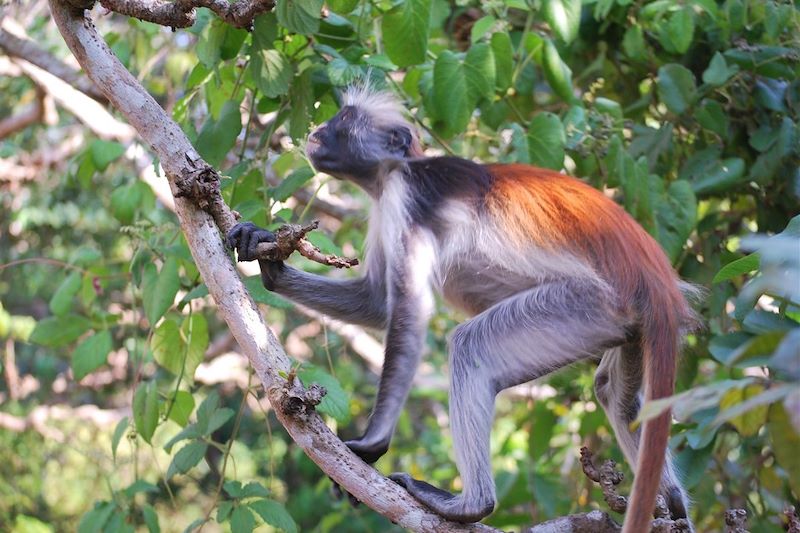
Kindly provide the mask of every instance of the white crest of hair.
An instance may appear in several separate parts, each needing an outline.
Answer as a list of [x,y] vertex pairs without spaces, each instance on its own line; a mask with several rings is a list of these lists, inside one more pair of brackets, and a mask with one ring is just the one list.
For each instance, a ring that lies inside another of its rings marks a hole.
[[404,108],[392,92],[375,90],[368,82],[364,82],[348,87],[343,96],[343,105],[356,107],[367,113],[375,124],[381,126],[404,126],[414,131],[404,113]]

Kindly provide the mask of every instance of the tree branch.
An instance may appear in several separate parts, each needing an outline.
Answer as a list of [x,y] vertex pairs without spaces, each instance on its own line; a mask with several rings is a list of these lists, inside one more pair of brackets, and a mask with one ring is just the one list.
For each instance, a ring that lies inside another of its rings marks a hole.
[[[495,531],[480,524],[460,524],[449,522],[426,509],[400,487],[378,473],[351,452],[330,430],[312,408],[314,398],[309,398],[298,379],[289,384],[281,375],[290,372],[290,363],[282,347],[267,328],[255,304],[240,280],[210,215],[183,198],[176,198],[176,208],[179,220],[200,273],[228,326],[255,370],[279,419],[293,439],[324,472],[360,501],[403,527],[417,531]],[[89,77],[110,101],[129,121],[158,156],[168,177],[174,195],[179,192],[175,182],[188,179],[200,169],[209,169],[178,126],[115,57],[90,20],[72,4],[59,0],[50,0],[52,15],[67,44]],[[221,219],[220,230],[230,228],[235,220],[230,210],[216,213]]]
[[10,56],[22,59],[31,63],[50,73],[71,85],[78,90],[94,99],[104,103],[106,100],[96,87],[78,71],[41,48],[24,34],[24,29],[14,21],[6,17],[0,25],[0,49]]
[[257,16],[271,10],[275,4],[274,0],[238,0],[232,3],[225,0],[177,0],[170,2],[159,0],[100,0],[100,4],[105,8],[114,12],[165,26],[176,28],[185,28],[193,25],[195,20],[194,10],[198,7],[206,7],[215,13],[226,22],[234,27],[249,29]]

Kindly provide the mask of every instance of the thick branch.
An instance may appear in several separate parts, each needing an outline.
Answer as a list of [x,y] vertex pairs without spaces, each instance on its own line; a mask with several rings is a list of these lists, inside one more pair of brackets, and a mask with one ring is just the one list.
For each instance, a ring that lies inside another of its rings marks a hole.
[[[210,215],[183,198],[176,198],[178,217],[199,271],[222,315],[263,384],[278,417],[294,440],[322,470],[358,499],[376,511],[404,527],[418,531],[492,531],[487,526],[450,523],[423,507],[399,486],[382,476],[352,453],[330,430],[310,406],[314,401],[296,402],[306,394],[299,383],[288,384],[279,374],[289,372],[289,360],[276,338],[267,330],[259,311],[238,277]],[[89,20],[62,0],[49,0],[53,17],[68,45],[89,77],[103,92],[112,104],[125,116],[158,156],[170,181],[173,193],[177,193],[176,180],[188,178],[200,169],[209,168],[193,148],[181,130],[115,57]]]
[[184,28],[193,25],[195,18],[194,9],[198,7],[206,7],[215,13],[228,24],[240,28],[250,28],[255,17],[272,9],[275,4],[274,0],[238,0],[232,3],[225,0],[178,0],[171,2],[159,0],[100,0],[101,5],[107,9],[118,13],[165,26],[176,28]]

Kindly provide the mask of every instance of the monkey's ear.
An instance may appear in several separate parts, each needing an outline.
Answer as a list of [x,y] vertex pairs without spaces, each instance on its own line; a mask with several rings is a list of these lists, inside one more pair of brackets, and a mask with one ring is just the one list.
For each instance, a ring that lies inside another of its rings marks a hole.
[[387,143],[387,148],[393,152],[399,152],[406,156],[413,140],[412,132],[407,127],[397,127],[390,130]]

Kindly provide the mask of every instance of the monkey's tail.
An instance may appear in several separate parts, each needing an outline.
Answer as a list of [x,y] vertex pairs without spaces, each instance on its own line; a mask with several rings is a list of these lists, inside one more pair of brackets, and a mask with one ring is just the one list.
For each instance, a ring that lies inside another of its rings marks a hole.
[[[642,310],[642,344],[644,359],[645,400],[649,401],[670,396],[674,390],[681,324],[691,312],[676,283],[661,279],[661,283],[651,283],[646,290],[645,304]],[[624,520],[623,533],[647,533],[650,529],[656,497],[660,488],[671,421],[671,412],[667,410],[656,417],[644,422],[642,432],[630,502]]]

